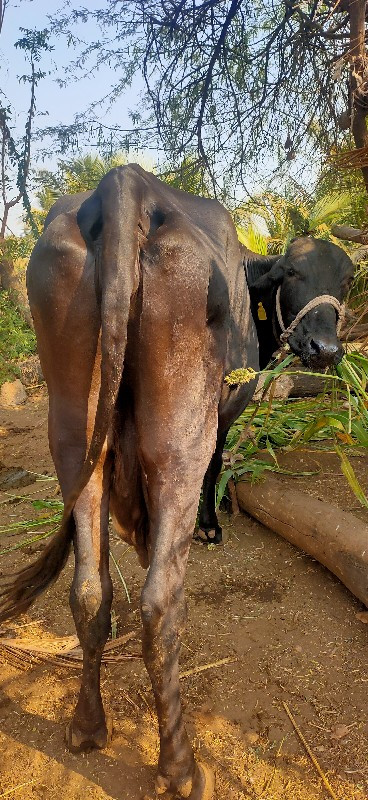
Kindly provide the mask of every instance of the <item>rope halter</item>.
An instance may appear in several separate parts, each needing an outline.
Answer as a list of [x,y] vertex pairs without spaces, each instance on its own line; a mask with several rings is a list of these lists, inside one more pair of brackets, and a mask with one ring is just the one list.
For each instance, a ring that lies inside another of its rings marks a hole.
[[333,306],[337,313],[337,321],[336,330],[338,336],[340,334],[345,312],[345,305],[340,303],[337,298],[331,295],[321,295],[314,298],[307,303],[298,313],[290,325],[286,329],[285,327],[282,316],[280,300],[281,286],[279,286],[276,295],[276,311],[278,322],[282,332],[279,338],[282,343],[286,343],[291,334],[305,315],[313,309],[322,304],[329,304]]

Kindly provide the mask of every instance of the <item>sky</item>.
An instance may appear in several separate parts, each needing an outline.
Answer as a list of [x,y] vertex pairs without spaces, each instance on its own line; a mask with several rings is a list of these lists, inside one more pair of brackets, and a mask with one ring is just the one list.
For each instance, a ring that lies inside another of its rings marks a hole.
[[[52,42],[56,49],[42,59],[41,68],[50,73],[40,83],[37,89],[37,116],[35,120],[35,127],[71,123],[75,114],[84,109],[95,100],[103,96],[112,80],[107,67],[92,75],[71,83],[61,89],[56,81],[56,77],[64,77],[64,68],[75,56],[72,48],[68,47],[66,39],[60,37]],[[17,112],[16,121],[16,129],[21,135],[26,116],[29,99],[29,87],[18,80],[20,76],[27,72],[27,65],[22,51],[14,47],[14,43],[23,35],[20,28],[31,28],[43,29],[48,27],[48,15],[53,15],[61,8],[65,7],[61,0],[11,0],[6,10],[4,24],[0,40],[0,87]],[[142,78],[137,78],[131,87],[109,113],[105,111],[101,112],[104,123],[118,123],[123,128],[131,128],[128,110],[135,107],[143,86]],[[16,233],[20,232],[22,211],[21,203],[13,212],[8,226]],[[87,42],[97,36],[97,28],[92,24],[80,25],[79,33]],[[39,166],[54,169],[58,160],[56,156],[47,158],[43,163],[39,161]],[[88,0],[88,10],[103,7],[103,0]],[[33,149],[32,166],[36,166],[37,148]],[[147,157],[151,162],[155,160],[155,153],[150,152]],[[79,3],[74,2],[72,6],[77,7]]]

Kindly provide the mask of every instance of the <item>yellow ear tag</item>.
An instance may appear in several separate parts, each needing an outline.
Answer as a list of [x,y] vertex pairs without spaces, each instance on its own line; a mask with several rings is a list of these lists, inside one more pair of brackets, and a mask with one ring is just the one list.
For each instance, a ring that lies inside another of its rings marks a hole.
[[262,302],[259,302],[258,305],[258,311],[257,309],[258,319],[262,321],[268,320],[267,319],[267,315],[263,305]]

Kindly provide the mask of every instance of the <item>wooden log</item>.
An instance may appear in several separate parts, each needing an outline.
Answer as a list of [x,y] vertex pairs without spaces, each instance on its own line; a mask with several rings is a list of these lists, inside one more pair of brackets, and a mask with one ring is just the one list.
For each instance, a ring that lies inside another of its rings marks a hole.
[[272,476],[268,476],[264,481],[253,485],[247,482],[238,482],[237,487],[237,495],[240,508],[317,560],[339,578],[352,593],[368,607],[368,525],[353,515],[335,506],[286,485]]
[[291,375],[292,381],[292,387],[289,393],[289,397],[297,398],[306,397],[314,397],[323,392],[327,385],[327,391],[331,391],[332,384],[333,383],[326,378],[315,376],[300,374]]
[[349,254],[352,261],[354,265],[358,265],[361,260],[365,260],[365,259],[368,254],[368,245],[361,245],[360,247],[355,249],[354,251]]
[[359,229],[346,225],[337,225],[335,224],[331,226],[331,230],[334,236],[343,240],[351,241],[365,245],[368,244],[368,234],[367,230]]

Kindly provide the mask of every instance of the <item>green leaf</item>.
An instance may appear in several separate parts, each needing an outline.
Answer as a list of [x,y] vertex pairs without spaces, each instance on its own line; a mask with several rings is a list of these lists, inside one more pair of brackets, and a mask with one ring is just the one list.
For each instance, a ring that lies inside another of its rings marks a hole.
[[226,469],[222,474],[218,486],[217,490],[216,503],[216,508],[218,508],[224,495],[229,480],[234,474],[233,469]]
[[356,420],[355,419],[352,423],[351,429],[352,435],[356,438],[360,445],[368,449],[368,431],[366,427],[364,427],[362,423]]
[[263,255],[267,255],[267,238],[263,234],[250,224],[246,230],[238,226],[236,228],[239,241],[248,249],[252,251]]
[[362,506],[368,508],[368,499],[363,490],[356,476],[353,468],[349,460],[346,455],[336,442],[335,444],[335,449],[340,458],[342,470],[352,490]]
[[345,431],[345,427],[343,423],[337,418],[329,415],[325,418],[330,426],[331,427],[341,431]]

